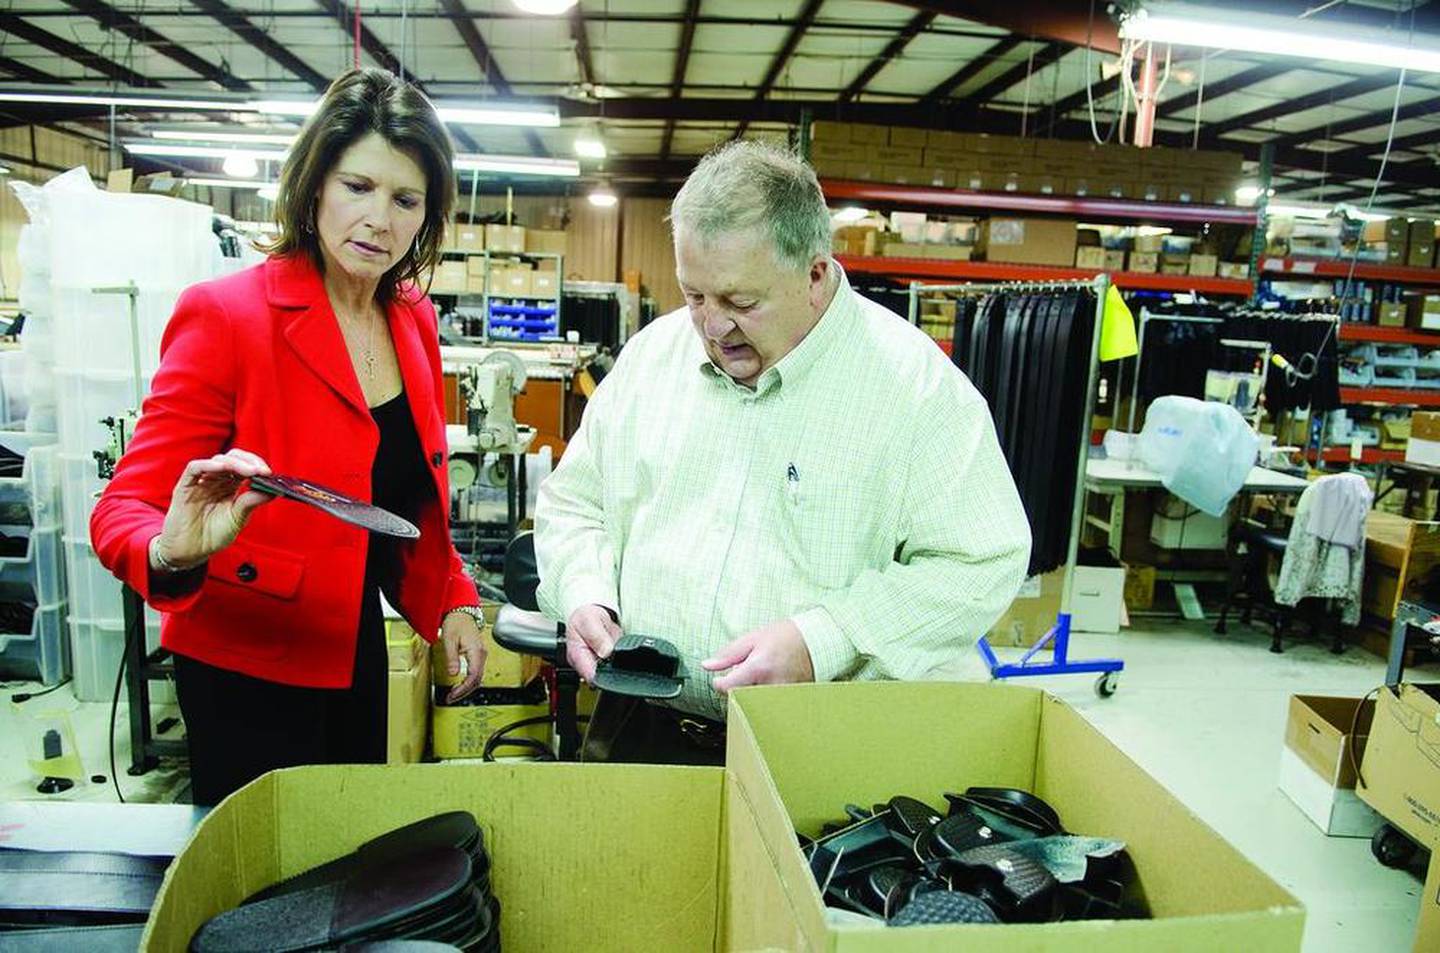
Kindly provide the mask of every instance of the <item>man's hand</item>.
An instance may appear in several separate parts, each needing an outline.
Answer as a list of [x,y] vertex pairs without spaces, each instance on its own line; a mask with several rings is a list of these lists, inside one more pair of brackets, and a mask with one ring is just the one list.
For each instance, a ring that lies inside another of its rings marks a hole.
[[462,655],[468,665],[465,679],[451,688],[446,698],[447,704],[456,702],[466,697],[479,687],[483,675],[487,654],[483,638],[477,622],[471,615],[463,612],[451,612],[445,616],[442,622],[441,636],[450,675],[455,677],[460,673]]
[[599,659],[608,658],[616,642],[624,634],[607,609],[599,605],[591,604],[578,608],[571,614],[566,626],[567,657],[570,664],[587,683],[592,683]]
[[702,662],[702,667],[711,673],[729,669],[728,673],[715,679],[713,683],[716,690],[727,694],[733,689],[749,685],[809,682],[814,680],[813,664],[802,634],[793,621],[786,619],[766,625],[740,636],[709,659]]

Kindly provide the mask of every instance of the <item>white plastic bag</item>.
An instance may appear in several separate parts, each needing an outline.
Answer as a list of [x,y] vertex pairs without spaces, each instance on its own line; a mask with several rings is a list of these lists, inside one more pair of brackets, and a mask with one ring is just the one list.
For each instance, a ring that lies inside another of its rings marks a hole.
[[1184,501],[1213,516],[1223,516],[1229,502],[1240,489],[1257,459],[1259,439],[1244,419],[1234,408],[1224,404],[1171,395],[1157,398],[1147,411],[1145,425],[1138,439],[1139,457],[1144,465],[1158,474],[1165,488]]

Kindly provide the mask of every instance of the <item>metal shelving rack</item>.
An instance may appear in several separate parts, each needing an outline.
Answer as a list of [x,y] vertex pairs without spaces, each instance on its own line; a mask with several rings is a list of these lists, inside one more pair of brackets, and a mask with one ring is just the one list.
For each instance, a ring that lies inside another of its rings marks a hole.
[[[483,252],[485,292],[482,296],[482,314],[485,340],[515,340],[532,342],[561,338],[561,315],[563,291],[563,255],[550,253],[493,252],[488,249]],[[514,296],[492,293],[492,262],[497,258],[519,260],[555,260],[556,287],[553,296]],[[491,330],[497,327],[519,333],[497,335]]]

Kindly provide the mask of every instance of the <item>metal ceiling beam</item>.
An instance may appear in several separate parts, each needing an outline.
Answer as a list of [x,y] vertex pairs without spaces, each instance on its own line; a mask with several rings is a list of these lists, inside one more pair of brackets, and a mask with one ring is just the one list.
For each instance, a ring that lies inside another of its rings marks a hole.
[[[806,0],[806,4],[792,27],[785,41],[773,59],[753,98],[758,101],[766,99],[796,49],[815,19],[825,0]],[[749,125],[748,120],[741,120],[732,136],[732,140],[742,138]]]
[[[1350,119],[1283,136],[1275,142],[1291,145],[1305,142],[1339,138],[1352,133],[1380,126],[1388,126],[1392,114],[1390,109],[1369,113]],[[1440,109],[1440,97],[1433,97],[1402,105],[1396,114],[1397,123],[1412,119],[1432,117]],[[1382,143],[1374,148],[1384,148]]]
[[[1118,74],[1109,78],[1102,78],[1097,82],[1088,84],[1077,92],[1058,100],[1053,105],[1040,107],[1040,111],[1050,112],[1057,120],[1062,119],[1075,109],[1086,106],[1092,98],[1097,103],[1114,93],[1120,87],[1120,78]],[[1053,121],[1049,127],[1055,126]]]
[[88,50],[82,46],[34,26],[13,13],[0,13],[0,31],[6,32],[103,75],[117,82],[136,87],[155,88],[159,83],[131,69]]
[[1119,53],[1120,47],[1116,23],[1104,14],[1102,4],[1066,3],[1026,3],[1015,0],[894,0],[900,5],[1005,29],[1010,33],[1060,42],[1079,47],[1088,44],[1101,52]]
[[1295,69],[1298,61],[1282,62],[1254,66],[1212,83],[1208,83],[1202,88],[1197,85],[1194,89],[1158,104],[1156,108],[1156,117],[1168,117],[1195,106],[1203,92],[1203,102],[1208,103],[1214,100],[1249,87]]
[[1388,77],[1363,77],[1328,89],[1320,90],[1295,99],[1275,103],[1270,106],[1237,115],[1221,121],[1202,124],[1205,135],[1220,136],[1234,130],[1258,126],[1271,120],[1369,93],[1393,85],[1395,79]]
[[[454,25],[471,54],[481,74],[492,87],[503,96],[514,95],[511,86],[478,30],[461,0],[439,0],[442,9],[455,16]],[[526,129],[524,135],[533,154],[540,156],[548,156],[548,152],[534,130]],[[466,140],[470,149],[477,150],[478,146],[466,135]]]
[[593,89],[597,84],[586,24],[580,13],[579,3],[571,9],[568,17],[570,33],[576,47],[576,56],[582,83]]
[[232,9],[222,0],[189,0],[193,5],[243,39],[273,61],[301,79],[317,91],[324,91],[329,86],[329,79],[311,67],[288,49],[277,42],[266,32],[257,27],[245,16]]
[[102,0],[64,0],[69,6],[86,15],[105,28],[117,30],[130,39],[148,46],[175,62],[223,88],[233,91],[253,91],[253,85],[236,77],[225,67],[213,64],[147,26],[128,13],[116,9]]
[[[670,89],[670,97],[672,101],[677,101],[681,98],[691,53],[701,0],[687,0],[681,31],[681,37],[675,60]],[[675,127],[675,119],[667,119],[663,133],[660,152],[661,159],[668,159],[672,150]]]
[[0,56],[0,68],[14,78],[28,82],[42,84],[68,84],[69,80],[49,73],[8,56]]
[[922,11],[913,17],[876,57],[872,59],[847,87],[838,96],[839,101],[847,102],[856,98],[885,66],[902,53],[914,38],[929,27],[936,17],[935,13]]
[[[1436,129],[1401,137],[1395,137],[1390,145],[1392,152],[1406,151],[1428,146],[1440,146],[1440,129]],[[1348,158],[1358,158],[1377,155],[1384,151],[1385,143],[1381,142],[1359,144],[1333,153]]]
[[967,98],[979,103],[988,103],[1022,81],[1028,76],[1056,62],[1072,48],[1061,43],[1051,42],[1035,51],[1023,62],[1019,63],[974,91]]
[[921,103],[927,103],[949,98],[951,93],[957,88],[972,79],[993,63],[997,59],[1016,47],[1023,41],[1021,37],[1005,37],[963,65],[943,81],[921,96]]

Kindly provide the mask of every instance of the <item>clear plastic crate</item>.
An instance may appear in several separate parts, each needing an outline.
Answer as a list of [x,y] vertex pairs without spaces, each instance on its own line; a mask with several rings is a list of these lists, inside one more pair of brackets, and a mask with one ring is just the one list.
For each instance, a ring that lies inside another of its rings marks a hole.
[[[73,685],[76,698],[81,701],[110,701],[113,695],[125,638],[123,617],[97,619],[71,616],[69,626],[74,676]],[[147,653],[159,647],[159,620],[155,613],[146,610],[146,631]],[[163,703],[174,702],[174,694],[168,687],[151,684],[152,701]]]
[[87,538],[64,536],[63,545],[71,615],[82,618],[118,619],[123,617],[122,583],[99,562]]
[[68,538],[89,543],[89,521],[100,492],[108,482],[100,479],[97,464],[93,457],[61,453],[59,459],[64,534]]
[[135,330],[132,326],[129,296],[124,294],[99,293],[87,288],[56,288],[53,295],[55,312],[54,333],[54,351],[56,365],[86,372],[133,373],[137,347],[142,375],[151,376],[158,366],[160,341],[184,286],[141,289],[135,299]]
[[66,605],[62,602],[36,608],[29,632],[0,632],[0,671],[8,676],[37,679],[47,686],[59,683],[70,670],[70,642],[65,636]]
[[65,597],[64,566],[60,549],[61,530],[58,526],[45,530],[32,530],[25,542],[26,553],[22,556],[0,557],[0,602],[32,602],[39,605],[51,605],[60,603]]
[[184,286],[213,276],[215,239],[212,231],[213,209],[208,206],[163,196],[93,190],[54,191],[49,197],[48,256],[52,286],[79,287],[114,286],[127,284]]
[[[106,418],[121,416],[130,410],[139,410],[132,374],[128,372],[92,372],[62,368],[56,368],[59,441],[61,451],[67,456],[93,459],[92,453],[107,449],[111,442],[111,432],[101,421]],[[142,395],[148,391],[149,379],[143,381]]]

